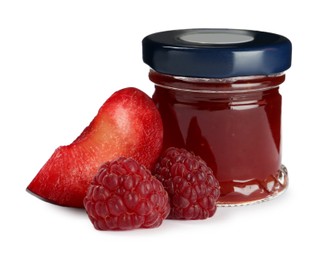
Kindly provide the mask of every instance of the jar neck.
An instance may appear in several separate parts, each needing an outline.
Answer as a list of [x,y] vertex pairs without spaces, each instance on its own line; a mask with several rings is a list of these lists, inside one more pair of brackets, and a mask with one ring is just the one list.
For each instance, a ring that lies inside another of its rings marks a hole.
[[204,93],[239,93],[250,92],[263,91],[271,89],[276,88],[285,81],[285,74],[282,73],[278,74],[270,75],[244,76],[228,78],[197,78],[176,76],[164,74],[159,73],[153,70],[150,70],[149,75],[150,80],[155,83],[156,86],[164,88],[178,91],[182,91]]

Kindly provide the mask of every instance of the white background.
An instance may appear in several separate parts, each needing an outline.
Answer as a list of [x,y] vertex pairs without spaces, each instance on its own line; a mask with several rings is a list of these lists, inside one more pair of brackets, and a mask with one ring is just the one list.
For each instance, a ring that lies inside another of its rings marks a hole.
[[[315,11],[312,5],[313,1],[228,1],[195,0],[191,1],[162,0],[150,1],[71,1],[67,0],[43,1],[30,1],[1,0],[0,5],[0,153],[1,181],[0,195],[1,209],[0,234],[1,240],[0,259],[121,259],[125,257],[131,259],[286,259],[290,257],[302,259],[315,259],[316,214],[314,210],[316,181],[315,164],[316,129],[315,124],[315,59]],[[72,142],[90,122],[103,102],[115,91],[128,86],[135,86],[151,95],[153,91],[153,84],[147,79],[148,67],[142,62],[141,49],[141,39],[148,34],[163,30],[196,27],[242,28],[275,32],[286,36],[293,42],[293,66],[287,73],[287,79],[280,89],[283,96],[283,163],[289,168],[290,186],[286,193],[272,201],[257,205],[235,208],[219,208],[216,215],[211,219],[200,221],[165,221],[161,227],[154,229],[123,232],[101,232],[94,229],[84,211],[70,209],[48,204],[27,193],[25,188],[57,147]]]

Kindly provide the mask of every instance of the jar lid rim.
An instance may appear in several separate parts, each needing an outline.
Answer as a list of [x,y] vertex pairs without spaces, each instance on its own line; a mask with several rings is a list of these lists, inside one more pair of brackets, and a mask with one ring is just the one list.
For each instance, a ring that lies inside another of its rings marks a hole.
[[186,29],[165,31],[151,34],[145,37],[142,42],[143,57],[143,61],[153,69],[158,72],[172,75],[194,77],[211,77],[218,78],[253,75],[268,75],[283,72],[291,67],[291,59],[292,45],[289,39],[281,35],[267,32],[235,29],[220,29],[202,28],[200,29]]

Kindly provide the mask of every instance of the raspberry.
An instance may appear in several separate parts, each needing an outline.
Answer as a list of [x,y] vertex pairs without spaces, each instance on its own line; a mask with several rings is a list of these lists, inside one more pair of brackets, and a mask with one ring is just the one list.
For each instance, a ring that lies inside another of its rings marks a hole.
[[168,215],[170,211],[170,206],[168,200],[168,195],[163,186],[146,168],[130,158],[121,157],[116,160],[104,163],[100,168],[89,187],[83,202],[87,213],[95,228],[99,230],[127,230],[139,228],[152,228],[160,226],[162,222]]
[[169,195],[171,211],[168,217],[170,219],[205,219],[213,216],[216,210],[216,202],[220,193],[219,183],[215,178],[212,171],[201,158],[186,150],[172,147],[169,147],[163,154],[158,161],[154,170],[153,175],[162,182]]

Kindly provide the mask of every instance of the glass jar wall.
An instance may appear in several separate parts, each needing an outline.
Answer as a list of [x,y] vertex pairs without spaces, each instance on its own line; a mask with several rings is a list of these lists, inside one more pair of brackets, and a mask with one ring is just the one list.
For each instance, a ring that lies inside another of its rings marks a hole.
[[270,198],[284,191],[287,185],[287,175],[285,170],[281,165],[281,96],[278,91],[279,85],[284,79],[284,75],[265,77],[248,77],[222,80],[210,79],[206,80],[186,78],[180,78],[163,75],[151,70],[150,78],[155,84],[155,91],[153,98],[162,116],[164,127],[164,149],[172,146],[184,148],[195,153],[205,160],[212,169],[221,186],[221,194],[218,203],[224,205],[245,204]]

